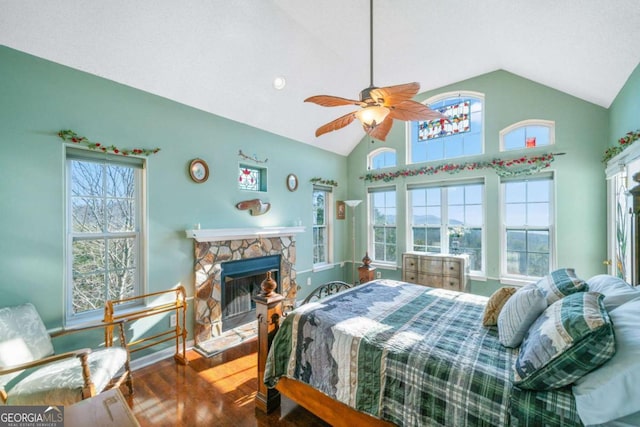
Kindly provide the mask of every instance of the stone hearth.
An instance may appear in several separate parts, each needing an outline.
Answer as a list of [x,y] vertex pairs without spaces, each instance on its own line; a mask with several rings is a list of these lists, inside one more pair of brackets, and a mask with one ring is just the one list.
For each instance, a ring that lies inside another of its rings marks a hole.
[[[284,227],[279,233],[260,233],[261,229],[252,233],[233,233],[239,237],[234,239],[229,234],[206,230],[187,230],[187,235],[195,239],[195,293],[194,300],[195,322],[194,338],[196,345],[203,342],[222,336],[221,277],[221,264],[230,261],[274,255],[281,255],[280,262],[280,282],[281,292],[285,299],[285,304],[293,305],[297,291],[295,266],[296,256],[294,233],[302,231],[297,227],[291,227],[289,231]],[[215,240],[231,237],[231,240]]]

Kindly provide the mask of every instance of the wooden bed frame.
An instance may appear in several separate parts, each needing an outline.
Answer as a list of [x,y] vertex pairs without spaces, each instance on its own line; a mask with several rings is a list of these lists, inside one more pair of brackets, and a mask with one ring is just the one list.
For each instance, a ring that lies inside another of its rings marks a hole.
[[268,388],[263,381],[267,356],[273,338],[279,327],[282,317],[282,302],[285,298],[280,295],[272,292],[254,297],[258,322],[258,391],[256,397],[256,408],[267,413],[271,412],[280,406],[280,393],[298,404],[333,426],[340,427],[352,427],[362,425],[378,427],[391,427],[395,425],[358,411],[341,402],[335,400],[306,384],[296,380],[284,377],[279,379],[275,389]]

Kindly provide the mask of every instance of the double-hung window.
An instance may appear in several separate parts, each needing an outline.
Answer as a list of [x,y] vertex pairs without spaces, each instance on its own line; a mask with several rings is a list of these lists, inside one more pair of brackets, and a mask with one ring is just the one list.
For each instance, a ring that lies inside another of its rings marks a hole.
[[313,191],[313,264],[314,268],[330,264],[330,220],[331,216],[330,212],[331,200],[331,187],[319,186],[314,186]]
[[370,234],[371,232],[370,241],[372,245],[369,255],[373,254],[372,260],[383,263],[397,263],[397,222],[396,192],[395,187],[381,187],[379,188],[369,188],[369,197],[370,215],[369,222],[371,225]]
[[67,213],[66,218],[66,259],[67,267],[66,322],[102,315],[106,300],[119,300],[142,294],[143,285],[143,258],[144,181],[143,176],[144,160],[132,157],[119,156],[68,148],[66,154]]
[[437,184],[413,184],[408,187],[410,225],[409,246],[413,251],[433,253],[469,254],[470,270],[480,273],[484,270],[483,266],[484,190],[484,183],[480,181],[467,183]]
[[531,177],[525,180],[521,179],[507,180],[503,178],[502,185],[503,211],[503,230],[502,273],[504,277],[512,277],[526,279],[540,277],[549,273],[553,268],[553,194],[553,178],[551,174],[546,174],[539,177]]

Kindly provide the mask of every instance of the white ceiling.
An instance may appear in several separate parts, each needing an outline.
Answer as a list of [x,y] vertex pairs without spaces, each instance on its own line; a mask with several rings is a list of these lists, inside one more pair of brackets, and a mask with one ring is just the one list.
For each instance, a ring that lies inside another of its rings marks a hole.
[[[310,95],[325,94],[357,99],[358,92],[369,85],[369,0],[113,0],[1,0],[0,5],[0,44],[158,95],[289,138],[344,155],[348,154],[365,134],[356,122],[344,129],[316,138],[315,128],[349,111],[350,107],[325,108],[302,101]],[[607,108],[640,60],[640,0],[459,0],[455,2],[424,0],[374,0],[374,84],[382,86],[418,81],[423,92],[501,68]],[[285,76],[287,84],[283,90],[275,90],[272,83],[275,76]]]

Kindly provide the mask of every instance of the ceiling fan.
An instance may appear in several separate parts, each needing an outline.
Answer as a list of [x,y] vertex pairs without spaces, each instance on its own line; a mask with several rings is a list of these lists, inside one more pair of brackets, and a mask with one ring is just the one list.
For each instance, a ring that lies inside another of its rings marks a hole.
[[373,138],[384,141],[393,124],[393,119],[405,121],[428,120],[441,119],[448,120],[443,114],[428,108],[425,104],[411,100],[418,92],[420,88],[419,83],[415,82],[385,87],[377,87],[373,85],[373,0],[370,0],[370,86],[360,92],[359,101],[330,95],[318,95],[307,98],[303,102],[310,102],[327,107],[354,105],[361,106],[360,110],[354,111],[340,117],[318,128],[315,133],[316,137],[332,131],[338,130],[350,124],[357,118],[362,124],[364,131]]

